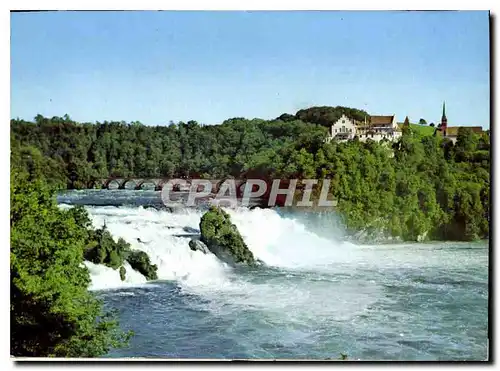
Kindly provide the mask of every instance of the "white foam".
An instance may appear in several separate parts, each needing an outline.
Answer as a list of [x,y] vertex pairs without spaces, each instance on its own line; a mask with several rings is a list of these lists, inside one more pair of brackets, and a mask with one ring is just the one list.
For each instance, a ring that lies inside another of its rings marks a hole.
[[[116,240],[120,237],[130,243],[133,249],[144,251],[148,254],[152,262],[158,266],[158,280],[178,280],[190,285],[206,285],[220,283],[224,276],[224,272],[229,269],[213,255],[206,255],[198,251],[191,251],[188,246],[189,238],[174,236],[185,234],[184,227],[198,228],[201,213],[189,210],[175,213],[153,209],[122,207],[89,207],[88,210],[94,226],[99,227],[105,224],[110,232]],[[91,272],[93,288],[106,288],[145,283],[145,278],[141,275],[127,275],[126,282],[121,282],[118,270],[94,266]]]
[[[122,238],[131,244],[132,248],[144,251],[149,255],[152,262],[158,266],[158,276],[160,280],[174,280],[183,292],[196,295],[205,298],[198,304],[218,315],[248,310],[266,313],[266,321],[286,321],[297,324],[318,321],[326,324],[333,319],[347,318],[363,310],[380,296],[381,288],[374,282],[361,281],[357,278],[350,276],[356,264],[363,260],[363,249],[348,243],[323,237],[311,231],[300,217],[295,219],[282,216],[272,209],[226,209],[255,257],[280,270],[282,274],[270,274],[264,269],[251,274],[242,274],[224,264],[213,255],[189,250],[189,238],[174,236],[185,233],[184,227],[198,229],[202,212],[191,209],[180,210],[174,213],[150,208],[134,207],[87,207],[94,226],[99,227],[105,224],[115,239]],[[91,273],[92,290],[105,290],[135,286],[150,285],[142,275],[134,271],[126,264],[126,280],[121,282],[118,270],[85,262]]]
[[[312,284],[308,281],[298,286],[292,281],[281,280],[269,282],[250,282],[248,277],[241,277],[219,260],[214,255],[191,251],[188,246],[189,238],[174,236],[184,233],[183,228],[188,227],[198,229],[202,212],[188,209],[174,214],[163,210],[125,207],[88,207],[95,228],[105,224],[114,238],[124,238],[133,248],[147,252],[152,262],[158,266],[158,277],[162,280],[176,280],[182,290],[199,295],[211,300],[211,304],[217,311],[234,309],[242,306],[252,308],[266,307],[270,310],[280,311],[307,305],[313,302],[319,305],[316,311],[331,315],[328,311],[331,306],[324,307],[324,292],[331,283],[318,281]],[[253,254],[268,265],[287,269],[303,271],[317,271],[323,269],[331,273],[342,261],[347,262],[352,259],[352,245],[320,237],[308,230],[300,220],[281,217],[274,209],[252,209],[241,208],[235,210],[227,209]],[[105,289],[145,284],[146,280],[139,274],[130,274],[127,268],[127,278],[125,282],[120,281],[118,270],[88,264],[91,269],[92,289]],[[350,293],[342,291],[335,295],[331,294],[329,300],[339,300],[339,295],[346,297]],[[371,290],[375,293],[376,289],[370,284]],[[365,288],[354,288],[359,291]]]
[[[198,229],[202,212],[188,209],[173,214],[163,210],[125,207],[88,207],[94,227],[101,227],[104,223],[115,239],[122,238],[131,244],[133,249],[145,251],[158,267],[158,278],[164,280],[178,280],[189,286],[222,285],[230,269],[213,255],[190,250],[188,246],[189,238],[175,236],[184,233],[183,227]],[[291,268],[298,268],[322,266],[338,262],[341,256],[347,258],[348,246],[319,236],[307,230],[303,224],[296,220],[281,217],[274,209],[252,209],[241,208],[236,210],[227,209],[249,247],[257,258],[272,266]],[[112,272],[94,270],[92,272],[97,272],[108,280]],[[93,280],[97,281],[102,279],[93,274]]]
[[131,268],[129,264],[125,261],[124,266],[126,270],[126,276],[125,281],[121,281],[119,271],[102,265],[98,265],[87,261],[84,263],[90,271],[92,281],[90,286],[90,290],[100,290],[130,287],[138,286],[146,284],[147,280],[144,276]]
[[228,210],[229,214],[255,256],[270,265],[286,268],[313,268],[326,266],[351,259],[352,244],[322,237],[308,230],[301,221],[291,218],[284,218],[272,209],[257,209],[249,210],[244,208],[236,210]]

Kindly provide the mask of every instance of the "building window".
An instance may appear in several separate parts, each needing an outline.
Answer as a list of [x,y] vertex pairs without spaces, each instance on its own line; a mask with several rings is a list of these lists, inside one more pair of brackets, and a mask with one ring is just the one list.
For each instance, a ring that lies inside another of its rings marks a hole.
[[349,132],[352,133],[352,129],[353,128],[349,129]]
[[345,119],[344,120],[343,118],[342,123],[345,123]]

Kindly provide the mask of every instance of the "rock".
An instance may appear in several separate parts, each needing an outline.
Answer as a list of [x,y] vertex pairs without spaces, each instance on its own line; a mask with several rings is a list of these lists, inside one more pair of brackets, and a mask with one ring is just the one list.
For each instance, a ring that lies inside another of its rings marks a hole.
[[207,212],[202,217],[200,223],[201,241],[206,244],[207,248],[221,260],[231,265],[238,263],[244,263],[252,265],[256,264],[253,254],[248,248],[235,225],[231,223],[230,216],[220,208],[212,205]]
[[121,281],[125,281],[126,277],[126,270],[124,266],[121,266],[119,270],[120,277]]
[[200,251],[205,254],[207,254],[211,253],[206,244],[199,240],[195,239],[191,239],[189,242],[189,246],[192,251]]
[[[132,268],[138,271],[142,274],[149,280],[153,280],[157,279],[157,266],[151,263],[149,257],[146,252],[131,249],[129,243],[122,238],[115,242],[113,238],[105,226],[94,231],[90,231],[90,237],[84,255],[84,259],[95,264],[101,264],[114,269],[119,269],[120,277],[122,281],[126,279],[126,270],[123,266],[124,261],[128,261]],[[137,238],[137,242],[143,244],[150,243]]]
[[183,227],[183,231],[190,233],[197,234],[201,233],[200,232],[199,230],[188,226],[184,226],[186,227]]
[[188,238],[192,237],[195,238],[200,236],[200,234],[198,233],[186,233],[184,234],[174,234],[171,236],[175,237],[184,238]]
[[147,280],[154,280],[158,279],[157,274],[157,267],[155,264],[151,264],[149,256],[145,252],[136,250],[132,250],[129,255],[126,259],[133,269],[139,272],[146,277]]

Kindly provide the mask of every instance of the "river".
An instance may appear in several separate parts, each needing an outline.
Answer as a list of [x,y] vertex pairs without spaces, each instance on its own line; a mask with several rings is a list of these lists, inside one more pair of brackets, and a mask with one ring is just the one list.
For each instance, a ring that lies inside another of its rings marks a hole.
[[267,263],[265,268],[229,268],[213,256],[189,250],[189,228],[198,229],[202,210],[181,208],[170,211],[162,209],[158,191],[72,191],[57,196],[62,208],[75,204],[85,204],[96,228],[105,224],[116,238],[122,237],[136,249],[146,251],[158,268],[159,281],[146,283],[144,277],[128,268],[126,281],[121,282],[118,271],[87,263],[92,279],[91,289],[104,300],[106,307],[118,309],[121,328],[136,332],[128,348],[113,350],[105,357],[118,358],[126,357],[210,359],[216,358],[233,359],[337,359],[343,352],[351,360],[486,360],[488,347],[488,242],[462,243],[450,242],[400,243],[381,245],[360,245],[347,240],[333,214],[287,212],[273,209],[243,209],[228,211],[255,257]]

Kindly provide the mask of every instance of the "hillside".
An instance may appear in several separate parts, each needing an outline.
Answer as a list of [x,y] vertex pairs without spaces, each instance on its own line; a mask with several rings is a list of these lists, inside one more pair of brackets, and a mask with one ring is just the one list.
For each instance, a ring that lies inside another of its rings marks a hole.
[[[427,125],[423,125],[415,124],[410,123],[410,127],[413,132],[421,136],[429,136],[434,134],[435,128]],[[398,127],[402,130],[403,123],[398,123]]]

